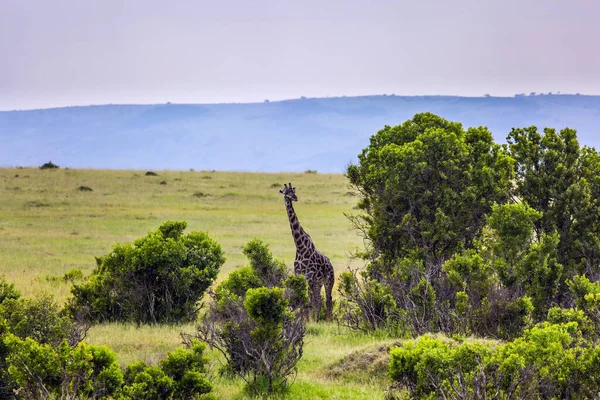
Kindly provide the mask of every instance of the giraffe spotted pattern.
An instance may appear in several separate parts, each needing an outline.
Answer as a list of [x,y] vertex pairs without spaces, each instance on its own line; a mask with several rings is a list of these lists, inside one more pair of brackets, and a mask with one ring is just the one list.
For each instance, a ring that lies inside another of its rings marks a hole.
[[296,248],[296,257],[294,263],[294,273],[304,275],[308,283],[309,289],[310,307],[315,318],[317,320],[322,305],[321,294],[321,287],[325,286],[326,302],[327,320],[331,320],[332,312],[332,291],[334,283],[334,270],[329,258],[322,254],[315,246],[309,234],[304,231],[299,222],[292,203],[298,200],[295,192],[295,188],[289,182],[288,186],[284,184],[284,189],[279,191],[284,195],[285,205]]

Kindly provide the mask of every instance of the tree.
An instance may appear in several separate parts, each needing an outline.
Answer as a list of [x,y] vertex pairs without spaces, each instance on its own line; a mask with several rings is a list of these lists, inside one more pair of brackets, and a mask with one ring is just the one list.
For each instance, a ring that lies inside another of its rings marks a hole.
[[133,321],[137,323],[170,323],[195,320],[198,310],[197,303],[216,277],[220,267],[225,261],[221,247],[204,232],[191,232],[186,235],[182,234],[187,224],[182,221],[168,221],[161,225],[159,229],[135,241],[133,245],[117,245],[111,253],[97,259],[98,266],[91,275],[90,281],[81,285],[75,285],[72,290],[74,296],[70,306],[73,312],[86,310],[93,321]]
[[504,202],[509,196],[510,182],[513,177],[513,161],[493,140],[491,133],[485,127],[463,129],[461,123],[451,122],[431,113],[415,114],[413,119],[395,127],[387,126],[371,137],[370,144],[359,156],[359,164],[348,166],[347,173],[350,182],[360,195],[359,207],[365,214],[353,218],[354,223],[362,230],[372,246],[366,255],[373,261],[378,260],[384,264],[408,257],[423,261],[427,280],[431,280],[439,276],[442,263],[459,250],[471,247],[473,240],[479,235],[494,202]]
[[[517,161],[516,170],[516,196],[533,209],[541,213],[541,218],[535,223],[535,231],[539,239],[543,234],[550,235],[556,232],[559,238],[558,247],[558,261],[564,268],[564,278],[570,278],[578,274],[585,274],[594,280],[600,279],[600,155],[592,148],[580,147],[575,130],[566,128],[558,132],[554,129],[545,128],[542,136],[535,126],[526,128],[513,129],[507,137],[511,156]],[[566,295],[567,289],[563,283],[559,297]]]
[[[362,255],[368,262],[367,268],[363,274],[364,284],[360,284],[358,276],[344,276],[350,284],[340,288],[353,290],[342,293],[346,323],[357,326],[355,317],[361,314],[371,321],[364,326],[381,326],[381,320],[407,326],[417,332],[440,329],[449,330],[452,324],[450,308],[455,300],[453,291],[447,284],[442,265],[456,253],[471,248],[482,231],[493,204],[509,199],[514,160],[498,145],[494,143],[491,133],[484,127],[464,129],[460,123],[448,121],[431,113],[422,113],[395,127],[387,126],[371,137],[369,146],[359,154],[359,164],[347,167],[347,178],[360,196],[358,207],[363,213],[349,218],[367,239],[368,247]],[[361,294],[353,289],[361,287],[370,292]],[[388,301],[391,294],[396,306]]]

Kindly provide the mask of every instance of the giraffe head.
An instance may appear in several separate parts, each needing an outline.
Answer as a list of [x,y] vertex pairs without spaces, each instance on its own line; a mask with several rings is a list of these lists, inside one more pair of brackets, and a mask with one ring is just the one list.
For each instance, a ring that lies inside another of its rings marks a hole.
[[282,191],[280,188],[279,192],[284,195],[284,199],[287,201],[298,201],[298,199],[295,192],[296,188],[292,187],[291,183],[287,184],[284,184],[284,188]]

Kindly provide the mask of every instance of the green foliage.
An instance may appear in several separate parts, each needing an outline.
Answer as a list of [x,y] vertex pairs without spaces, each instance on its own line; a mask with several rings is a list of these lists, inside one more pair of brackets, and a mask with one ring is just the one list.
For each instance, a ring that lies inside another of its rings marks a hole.
[[338,290],[341,296],[338,313],[345,324],[355,329],[363,331],[373,331],[383,329],[393,329],[397,327],[398,320],[396,312],[396,304],[392,295],[389,287],[373,279],[368,280],[364,276],[361,282],[354,271],[345,271],[340,274]]
[[567,324],[571,322],[577,323],[577,325],[583,336],[589,339],[593,339],[595,335],[594,327],[593,323],[583,310],[571,308],[569,309],[565,309],[557,307],[554,307],[548,310],[547,322],[551,324]]
[[58,346],[64,339],[68,339],[72,344],[77,343],[80,339],[77,330],[77,324],[68,313],[64,310],[53,300],[52,296],[47,295],[37,299],[17,298],[9,298],[0,303],[0,320],[4,320],[12,334],[21,339],[30,338],[42,344],[48,344],[52,346]]
[[[88,345],[71,331],[75,323],[51,302],[46,297],[41,300],[25,300],[21,303],[14,299],[6,300],[1,307],[9,305],[10,314],[3,314],[0,319],[0,395],[4,398],[13,398],[17,392],[19,398],[33,399],[44,398],[115,398],[128,399],[149,398],[170,398],[190,399],[211,392],[212,386],[204,375],[207,358],[203,355],[206,345],[197,341],[190,341],[188,349],[178,349],[168,354],[159,366],[151,367],[142,362],[130,364],[123,375],[115,354],[105,346]],[[28,321],[23,312],[30,312],[34,319],[44,319],[40,321]],[[44,331],[39,329],[45,323],[49,324]]]
[[10,398],[13,394],[13,389],[16,388],[16,384],[8,372],[8,365],[6,360],[9,355],[10,350],[5,341],[8,334],[8,326],[6,322],[0,317],[0,398]]
[[284,297],[282,288],[276,288],[270,289],[262,286],[262,288],[250,289],[246,292],[246,297],[244,302],[244,306],[249,317],[253,320],[260,326],[271,327],[275,327],[283,321],[284,313],[288,305],[288,300]]
[[84,278],[83,272],[79,269],[72,269],[66,273],[62,276],[49,276],[51,275],[46,276],[46,280],[50,282],[63,282],[67,283],[69,282],[73,283],[77,281],[83,280]]
[[227,279],[223,281],[217,286],[216,291],[217,297],[221,298],[232,295],[242,298],[248,289],[261,287],[263,283],[259,277],[255,273],[251,266],[245,266],[237,269],[230,273]]
[[564,324],[541,324],[525,331],[521,337],[496,347],[469,342],[453,343],[425,335],[390,351],[389,375],[393,382],[408,389],[413,397],[419,399],[440,398],[510,398],[514,395],[518,398],[589,398],[600,390],[599,368],[597,361],[600,351],[580,336],[577,321]]
[[9,354],[7,358],[8,372],[18,387],[19,396],[26,398],[109,398],[120,389],[123,382],[123,376],[114,353],[104,346],[97,346],[80,343],[75,347],[71,347],[65,339],[58,347],[47,344],[42,344],[31,338],[22,339],[10,333],[4,340],[9,349]]
[[292,309],[302,309],[308,306],[309,302],[308,287],[306,279],[303,275],[290,275],[283,281],[283,285],[285,288],[285,297],[288,301],[289,305]]
[[14,284],[6,281],[4,276],[0,276],[0,304],[7,299],[17,299],[21,296],[19,291],[15,288]]
[[471,128],[465,131],[460,123],[451,122],[430,113],[415,114],[413,119],[395,127],[386,127],[370,138],[370,145],[359,154],[359,164],[348,166],[347,176],[362,198],[358,206],[365,214],[355,219],[356,223],[363,226],[367,237],[372,242],[371,257],[383,257],[388,260],[418,256],[424,263],[428,274],[438,274],[442,263],[458,250],[470,246],[485,224],[485,215],[490,211],[492,203],[506,201],[513,173],[513,161],[493,140],[490,132],[485,128]]
[[[543,232],[549,235],[556,231],[559,237],[558,250],[558,263],[564,266],[566,278],[585,273],[597,279],[600,256],[600,242],[598,238],[600,231],[600,216],[599,207],[600,181],[598,177],[600,170],[600,155],[593,149],[584,147],[580,148],[575,130],[566,128],[558,132],[550,128],[545,128],[543,135],[538,132],[537,127],[513,129],[507,139],[511,154],[517,161],[516,195],[532,208],[540,212],[542,216],[535,224],[536,233],[540,238]],[[565,295],[567,288],[562,286],[559,296]]]
[[270,252],[268,244],[265,244],[260,240],[256,238],[246,244],[243,250],[244,255],[248,258],[251,267],[254,273],[265,286],[270,287],[276,285],[280,285],[283,280],[287,277],[287,271],[284,263],[274,259],[271,252]]
[[167,354],[167,358],[161,361],[160,366],[150,366],[141,361],[135,362],[127,366],[124,373],[124,383],[118,397],[120,399],[155,399],[160,398],[193,399],[200,395],[212,392],[212,385],[205,377],[207,357],[203,355],[206,345],[196,340],[189,342],[189,349],[179,348]]
[[172,378],[174,382],[174,398],[182,398],[180,399],[192,398],[196,395],[209,393],[212,389],[210,382],[205,378],[206,366],[209,358],[203,355],[207,345],[196,340],[192,340],[189,350],[179,348],[168,354],[166,359],[161,362],[161,367],[165,371],[166,375]]
[[164,371],[159,366],[148,366],[144,361],[139,361],[127,366],[124,373],[124,384],[120,396],[121,399],[133,399],[148,400],[162,398],[170,398],[174,390],[174,383],[172,379],[166,375]]
[[541,218],[542,214],[523,203],[493,204],[491,212],[488,220],[491,228],[496,235],[497,240],[494,245],[498,253],[512,265],[517,262],[521,255],[531,244],[533,239],[532,236],[535,222]]
[[[369,262],[361,284],[356,278],[352,285],[350,276],[342,277],[341,294],[348,304],[355,303],[354,311],[346,311],[346,321],[356,320],[349,325],[360,326],[359,319],[373,320],[372,302],[359,300],[376,297],[366,293],[385,293],[393,300],[394,306],[386,305],[384,315],[375,316],[378,321],[395,320],[416,333],[439,330],[451,331],[465,325],[462,320],[468,317],[466,298],[462,297],[462,315],[456,312],[456,292],[461,291],[477,305],[491,299],[496,283],[490,275],[493,271],[490,262],[475,253],[469,253],[478,243],[494,204],[503,204],[510,199],[511,180],[514,176],[514,161],[500,145],[494,143],[491,133],[484,127],[464,129],[460,123],[451,122],[430,113],[422,113],[396,127],[387,126],[372,137],[369,145],[359,156],[359,164],[348,167],[347,176],[360,196],[358,207],[364,214],[350,218],[363,233],[370,246],[363,255]],[[464,251],[463,255],[443,268],[443,264]],[[381,304],[387,304],[387,298],[379,296]],[[362,324],[379,328],[380,324],[369,323]]]
[[74,297],[71,303],[71,309],[75,311],[86,310],[94,321],[133,321],[137,323],[170,323],[194,320],[198,311],[197,302],[215,279],[224,259],[221,247],[204,232],[191,232],[186,235],[182,234],[188,223],[182,221],[168,221],[160,226],[158,230],[134,241],[134,245],[117,245],[110,254],[97,259],[98,266],[87,283],[74,286],[72,290]]
[[[348,325],[358,329],[380,329],[380,325],[371,324],[373,305],[366,299],[373,280],[384,286],[395,304],[394,318],[378,318],[389,328],[390,320],[398,321],[415,334],[439,330],[450,333],[487,335],[507,339],[513,338],[535,322],[543,321],[551,308],[578,306],[596,329],[600,326],[600,319],[595,292],[576,276],[585,276],[593,281],[600,278],[600,156],[594,149],[580,148],[575,131],[567,128],[558,133],[547,127],[541,136],[535,127],[512,130],[508,137],[508,145],[496,145],[486,128],[463,129],[459,123],[450,122],[426,112],[396,127],[387,126],[371,138],[370,144],[359,156],[359,164],[348,167],[347,176],[361,198],[358,207],[363,213],[350,219],[368,240],[369,246],[362,255],[368,262],[361,283],[356,276],[342,275],[340,289],[342,304],[347,305],[343,319]],[[552,312],[557,321],[567,317]]]
[[244,254],[248,257],[250,264],[231,273],[228,278],[219,284],[213,295],[213,301],[198,328],[196,336],[222,352],[226,359],[228,371],[236,374],[245,380],[249,391],[260,391],[262,387],[269,392],[285,390],[288,378],[296,372],[296,365],[301,357],[305,329],[303,319],[308,302],[308,283],[303,275],[289,276],[282,262],[274,259],[267,245],[255,238],[244,247]]
[[578,311],[582,311],[585,315],[592,323],[597,337],[600,337],[600,282],[592,282],[587,277],[575,275],[572,280],[568,280],[567,284],[574,298],[574,302],[578,309]]

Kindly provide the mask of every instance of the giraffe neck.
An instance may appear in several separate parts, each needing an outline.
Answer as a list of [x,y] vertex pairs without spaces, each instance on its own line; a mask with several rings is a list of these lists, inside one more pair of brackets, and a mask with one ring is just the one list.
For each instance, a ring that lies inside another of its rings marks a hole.
[[[292,233],[293,238],[296,246],[297,251],[304,251],[307,249],[305,237],[309,235],[303,230],[300,224],[293,206],[291,201],[286,199],[285,202],[286,209],[288,216]],[[308,241],[312,244],[312,241]]]

